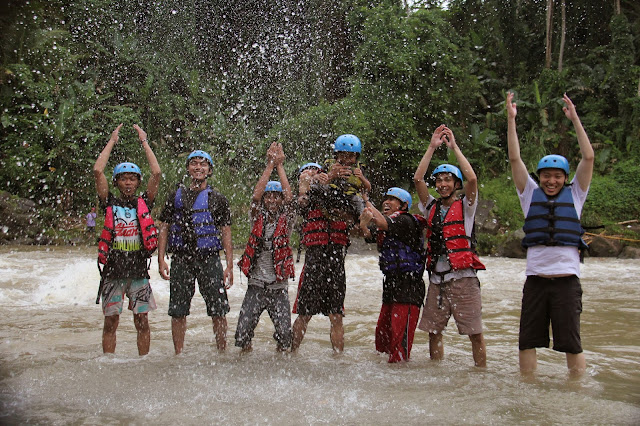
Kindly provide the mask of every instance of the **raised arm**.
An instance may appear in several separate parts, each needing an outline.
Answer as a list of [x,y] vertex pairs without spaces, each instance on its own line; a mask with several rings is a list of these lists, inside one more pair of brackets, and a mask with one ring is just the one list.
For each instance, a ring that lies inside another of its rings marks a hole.
[[512,171],[512,175],[518,192],[522,193],[528,180],[528,172],[526,166],[520,156],[520,151],[519,142],[516,130],[516,118],[517,112],[516,103],[512,102],[514,94],[508,91],[505,105],[506,107],[508,128],[507,132],[508,148],[508,156]]
[[119,138],[119,131],[123,125],[121,122],[112,133],[107,144],[98,157],[94,166],[93,170],[97,193],[101,202],[106,202],[109,190],[108,182],[104,173],[105,168],[109,159],[112,150]]
[[455,138],[452,131],[446,127],[443,131],[445,143],[446,143],[447,147],[453,151],[456,157],[460,169],[464,177],[466,182],[464,186],[466,200],[469,205],[473,205],[477,197],[478,186],[477,185],[477,177],[471,165],[455,142]]
[[266,186],[275,167],[276,167],[277,143],[273,142],[268,149],[266,154],[267,162],[264,170],[256,185],[252,196],[251,211],[252,217],[256,215],[261,203],[262,197],[264,194]]
[[416,187],[420,201],[425,205],[429,197],[428,187],[425,181],[425,175],[426,173],[435,150],[443,144],[443,132],[446,127],[443,123],[434,131],[429,145],[418,166],[414,175],[414,183]]
[[283,200],[285,205],[290,204],[293,198],[292,192],[284,166],[284,161],[286,158],[281,144],[277,142],[277,147],[275,160],[277,175],[278,173],[279,180],[282,186],[283,194]]
[[146,132],[135,123],[132,127],[137,131],[139,139],[144,150],[148,163],[150,167],[151,175],[148,181],[147,188],[147,195],[150,202],[154,200],[159,190],[159,186],[161,178],[161,170],[156,157],[148,143]]
[[566,117],[573,123],[581,153],[581,159],[576,170],[576,178],[581,188],[585,191],[587,190],[590,184],[592,177],[595,157],[593,148],[577,114],[576,109],[570,98],[565,93],[563,97],[566,106],[562,108]]
[[366,216],[371,216],[370,222],[371,220],[379,229],[384,231],[388,229],[388,223],[384,215],[369,201],[367,201],[365,209],[363,210],[363,214],[367,212]]

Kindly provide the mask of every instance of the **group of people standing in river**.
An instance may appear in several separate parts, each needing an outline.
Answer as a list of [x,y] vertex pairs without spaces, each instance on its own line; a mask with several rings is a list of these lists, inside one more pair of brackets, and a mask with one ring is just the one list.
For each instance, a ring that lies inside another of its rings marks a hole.
[[[444,357],[443,332],[452,314],[460,334],[469,336],[475,366],[486,367],[486,347],[483,336],[480,283],[475,272],[485,268],[474,249],[474,221],[478,200],[478,181],[472,167],[460,149],[451,130],[443,124],[436,129],[414,175],[420,214],[411,214],[412,194],[400,187],[387,188],[379,209],[370,202],[371,184],[364,175],[360,157],[363,147],[357,135],[341,134],[333,144],[334,157],[322,163],[309,162],[298,169],[298,193],[292,190],[284,168],[285,152],[276,141],[267,150],[265,168],[254,189],[250,209],[251,233],[237,266],[249,278],[235,333],[235,344],[244,352],[251,351],[253,334],[261,315],[266,309],[274,325],[274,337],[278,351],[298,351],[311,318],[320,313],[330,318],[330,341],[335,352],[344,351],[343,315],[346,290],[345,259],[351,236],[358,235],[377,245],[383,280],[382,305],[375,333],[375,350],[388,354],[390,363],[409,360],[416,327],[429,333],[429,356],[435,361]],[[215,165],[209,153],[196,149],[186,158],[188,185],[179,184],[168,197],[155,224],[149,215],[160,186],[161,169],[142,129],[134,124],[151,172],[146,191],[138,195],[143,173],[135,163],[120,163],[114,168],[112,182],[119,194],[111,193],[104,171],[123,124],[117,126],[93,167],[100,206],[105,213],[105,224],[99,240],[100,292],[104,317],[103,352],[114,353],[116,345],[116,331],[126,294],[134,317],[139,355],[149,353],[150,335],[147,313],[156,308],[148,273],[151,255],[157,247],[159,274],[170,283],[169,312],[175,353],[182,353],[196,280],[212,320],[217,349],[226,350],[228,301],[226,292],[233,284],[233,252],[230,209],[227,198],[207,184]],[[527,248],[526,280],[523,292],[519,339],[520,370],[525,374],[536,370],[536,348],[550,346],[549,325],[553,332],[554,350],[566,353],[568,370],[580,374],[586,367],[580,340],[581,287],[579,278],[580,251],[585,248],[579,219],[591,180],[595,155],[571,100],[564,94],[564,114],[573,124],[582,156],[571,183],[568,159],[555,154],[543,157],[531,177],[520,156],[513,93],[508,93],[506,102],[509,158],[515,185],[525,217],[523,246]],[[301,241],[306,251],[293,310],[289,304],[288,279],[296,279],[290,237],[299,217]],[[441,146],[453,151],[458,165],[439,164],[425,180],[434,154]],[[428,181],[435,187],[438,197],[430,195]],[[428,273],[428,287],[423,280],[425,269]],[[291,313],[298,314],[292,325]],[[279,180],[270,180],[275,171]],[[219,253],[224,251],[224,267]]]

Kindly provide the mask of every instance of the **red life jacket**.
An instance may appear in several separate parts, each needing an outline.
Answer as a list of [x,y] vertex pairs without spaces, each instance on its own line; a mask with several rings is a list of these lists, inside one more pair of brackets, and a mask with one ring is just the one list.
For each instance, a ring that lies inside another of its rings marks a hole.
[[[137,197],[137,207],[136,212],[138,221],[138,225],[145,253],[149,257],[157,249],[158,235],[158,231],[151,216],[147,205],[142,197]],[[113,206],[109,205],[106,209],[104,227],[100,236],[98,246],[99,253],[98,258],[99,264],[106,265],[108,258],[109,252],[112,246],[115,236],[115,232]]]
[[[460,270],[470,268],[477,270],[482,270],[486,269],[475,252],[471,247],[470,238],[466,234],[464,223],[463,201],[461,199],[453,202],[448,211],[443,221],[440,221],[440,212],[441,200],[436,201],[434,206],[431,208],[427,222],[427,231],[426,236],[428,240],[427,247],[428,252],[427,263],[428,270],[433,271],[435,267],[434,259],[439,255],[446,254],[452,270]],[[438,215],[435,224],[434,219],[436,214]]]
[[321,209],[314,209],[309,211],[305,222],[302,229],[302,238],[301,243],[306,246],[326,245],[330,243],[333,243],[345,246],[349,246],[349,240],[348,227],[346,221],[331,221],[326,218]]
[[[272,239],[272,244],[274,267],[277,281],[283,281],[289,278],[295,278],[292,250],[289,244],[288,223],[284,214],[279,217]],[[264,215],[260,214],[254,222],[245,250],[238,264],[243,273],[250,278],[250,272],[262,243],[264,236]]]

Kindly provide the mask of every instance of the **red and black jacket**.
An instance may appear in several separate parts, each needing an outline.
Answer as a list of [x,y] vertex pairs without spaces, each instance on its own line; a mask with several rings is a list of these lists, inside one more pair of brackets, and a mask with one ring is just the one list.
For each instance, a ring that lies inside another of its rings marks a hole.
[[[277,281],[283,281],[289,278],[295,278],[293,258],[289,240],[289,231],[288,222],[284,214],[279,217],[272,239],[272,244],[274,267]],[[245,250],[238,264],[244,274],[249,277],[257,255],[260,251],[264,240],[264,215],[260,214],[254,222]]]

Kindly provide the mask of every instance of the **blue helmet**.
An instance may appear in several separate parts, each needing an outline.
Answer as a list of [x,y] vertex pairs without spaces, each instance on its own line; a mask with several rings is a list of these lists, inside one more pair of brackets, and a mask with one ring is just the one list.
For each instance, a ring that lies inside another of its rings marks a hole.
[[298,173],[302,173],[305,169],[312,167],[319,168],[317,169],[322,170],[322,166],[320,164],[313,162],[309,162],[300,167]]
[[391,196],[396,198],[402,202],[407,204],[407,210],[411,209],[412,203],[412,198],[409,192],[401,188],[395,187],[391,187],[393,188],[389,188],[385,194],[385,196]]
[[140,168],[136,164],[128,162],[124,162],[119,164],[114,167],[113,176],[113,181],[117,180],[117,176],[123,173],[136,173],[141,181],[142,176]]
[[553,168],[556,169],[560,169],[564,171],[566,175],[569,175],[569,165],[568,160],[564,157],[560,155],[547,155],[540,160],[537,167],[537,174],[543,169]]
[[192,158],[203,158],[209,162],[211,168],[213,168],[213,162],[211,157],[207,152],[200,150],[195,150],[188,156],[187,161],[187,166]]
[[459,179],[462,184],[463,180],[463,176],[459,168],[449,164],[442,164],[434,169],[433,174],[432,172],[432,177],[435,178],[437,174],[442,173],[450,173],[452,174]]
[[266,185],[264,193],[265,192],[278,192],[282,193],[283,192],[281,183],[277,181],[269,181]]
[[361,143],[360,139],[356,136],[351,134],[343,134],[337,138],[334,144],[334,152],[354,152],[360,155],[361,151]]

